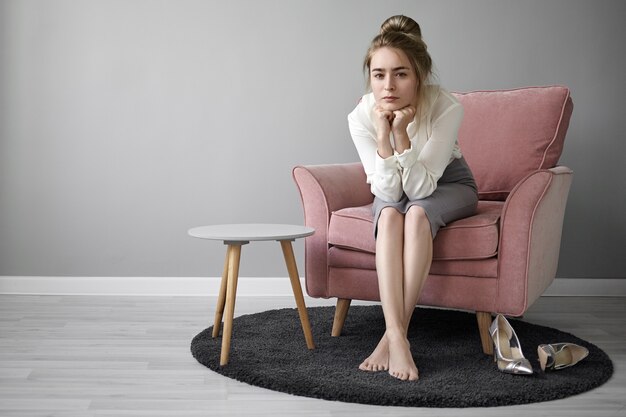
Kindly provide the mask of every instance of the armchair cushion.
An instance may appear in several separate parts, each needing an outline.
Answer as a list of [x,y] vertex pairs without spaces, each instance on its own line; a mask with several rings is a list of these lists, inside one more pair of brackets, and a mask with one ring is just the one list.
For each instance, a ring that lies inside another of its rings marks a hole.
[[454,93],[455,97],[463,104],[465,115],[458,134],[461,149],[476,179],[480,199],[504,200],[516,184],[527,175],[536,170],[554,167],[560,157],[573,106],[568,87],[560,86],[550,86],[496,91],[480,91],[465,93]]
[[[479,201],[477,213],[473,216],[455,221],[450,223],[440,230],[433,243],[433,260],[469,260],[486,259],[497,255],[499,235],[498,227],[500,216],[504,203],[492,201]],[[373,233],[373,225],[372,204],[362,206],[345,208],[333,212],[330,220],[328,241],[330,245],[368,253],[375,253],[375,241]]]

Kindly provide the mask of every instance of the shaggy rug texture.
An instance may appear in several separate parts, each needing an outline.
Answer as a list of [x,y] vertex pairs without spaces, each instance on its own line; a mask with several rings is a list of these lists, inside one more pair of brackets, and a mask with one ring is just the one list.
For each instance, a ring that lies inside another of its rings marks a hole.
[[[384,321],[381,306],[351,306],[341,337],[330,337],[335,307],[308,308],[316,349],[307,349],[296,309],[279,309],[239,317],[234,320],[229,364],[223,367],[219,365],[221,338],[211,338],[212,326],[201,332],[191,342],[191,352],[200,363],[220,374],[249,384],[295,395],[346,402],[413,407],[488,407],[539,402],[563,398],[590,390],[606,382],[613,374],[613,365],[608,356],[596,346],[566,332],[517,320],[509,320],[519,338],[524,355],[534,365],[535,373],[529,376],[512,375],[499,372],[492,358],[482,352],[475,315],[466,312],[421,308],[415,310],[409,331],[412,354],[419,370],[419,380],[407,382],[397,380],[385,372],[365,372],[358,369],[359,364],[373,351],[384,331]],[[537,346],[542,343],[570,342],[585,346],[590,352],[588,357],[573,367],[551,372],[541,372],[537,356]]]

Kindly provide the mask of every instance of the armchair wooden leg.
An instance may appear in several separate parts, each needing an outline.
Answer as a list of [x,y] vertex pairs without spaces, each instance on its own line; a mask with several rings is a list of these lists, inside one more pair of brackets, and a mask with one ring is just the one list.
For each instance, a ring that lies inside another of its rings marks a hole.
[[492,322],[492,316],[490,312],[476,312],[476,314],[480,336],[483,352],[488,355],[493,355],[493,342],[489,330],[490,326]]
[[351,303],[351,299],[342,299],[338,298],[337,303],[331,335],[335,337],[340,335]]

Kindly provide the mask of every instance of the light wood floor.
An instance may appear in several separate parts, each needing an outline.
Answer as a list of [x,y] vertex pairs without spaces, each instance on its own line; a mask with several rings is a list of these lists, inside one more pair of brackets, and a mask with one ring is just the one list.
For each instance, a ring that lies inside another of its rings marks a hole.
[[[0,298],[0,415],[5,416],[246,416],[415,416],[419,415],[500,416],[548,415],[553,416],[626,416],[626,298],[585,298],[543,297],[526,313],[525,320],[570,332],[597,345],[608,353],[614,362],[615,373],[608,383],[592,391],[563,400],[510,407],[467,409],[439,409],[380,407],[303,398],[250,386],[221,376],[198,364],[191,355],[189,348],[192,337],[209,325],[214,313],[215,298],[197,297],[51,296],[28,296],[4,295]],[[238,297],[235,315],[247,314],[274,308],[295,307],[290,297]],[[308,306],[329,305],[329,301],[306,299]]]

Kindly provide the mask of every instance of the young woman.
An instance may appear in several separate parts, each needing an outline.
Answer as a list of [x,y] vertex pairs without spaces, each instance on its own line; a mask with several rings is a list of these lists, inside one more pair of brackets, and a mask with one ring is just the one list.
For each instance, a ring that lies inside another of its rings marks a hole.
[[376,243],[376,264],[381,301],[387,330],[372,354],[362,362],[359,368],[366,371],[388,370],[391,375],[402,380],[417,380],[418,370],[412,356],[407,335],[409,323],[431,265],[433,241],[440,227],[451,221],[474,214],[478,200],[476,184],[458,146],[457,135],[463,115],[463,107],[449,92],[432,83],[432,62],[418,24],[411,18],[404,16],[392,16],[383,23],[379,33],[372,41],[365,58],[364,65],[371,93],[364,95],[358,105],[348,117],[350,132],[367,175],[367,180],[375,197],[373,206]]

